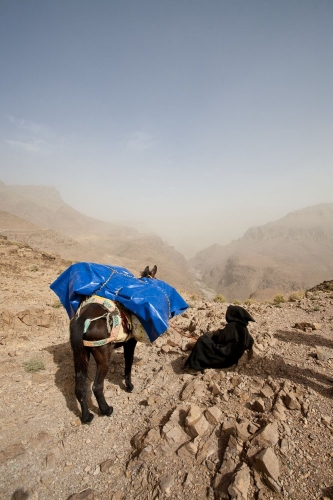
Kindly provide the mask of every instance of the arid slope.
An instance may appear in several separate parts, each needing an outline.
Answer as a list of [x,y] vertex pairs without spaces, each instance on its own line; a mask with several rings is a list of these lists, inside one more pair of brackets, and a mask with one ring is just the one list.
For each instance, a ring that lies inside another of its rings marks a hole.
[[[193,276],[190,272],[185,258],[171,246],[154,234],[142,234],[133,228],[97,220],[80,213],[64,202],[55,188],[42,186],[8,186],[0,182],[0,209],[30,223],[38,225],[31,227],[28,223],[24,229],[22,221],[18,232],[17,228],[18,223],[8,218],[5,224],[6,230],[1,233],[28,243],[36,249],[51,249],[66,259],[86,261],[93,261],[123,266],[127,268],[135,274],[139,273],[146,265],[157,265],[161,270],[160,278],[170,282],[174,287],[191,291],[198,291]],[[13,221],[13,227],[9,224]]]
[[[247,307],[256,321],[248,327],[255,340],[252,360],[245,355],[238,365],[226,370],[206,370],[202,372],[185,372],[183,366],[195,337],[223,326],[227,304],[210,303],[199,298],[185,296],[191,306],[184,314],[173,319],[169,330],[150,346],[139,344],[136,350],[133,371],[134,392],[129,394],[124,391],[122,352],[114,350],[105,386],[107,400],[115,407],[111,418],[100,416],[94,399],[88,400],[95,417],[91,425],[82,425],[74,392],[73,363],[68,337],[68,318],[48,286],[69,263],[58,257],[0,238],[1,299],[0,306],[0,376],[1,382],[0,497],[5,499],[140,500],[160,500],[277,499],[308,500],[333,498],[332,452],[333,342],[332,332],[333,304],[332,282],[310,291],[306,297],[277,306],[255,303]],[[92,361],[89,371],[89,392],[95,371]]]

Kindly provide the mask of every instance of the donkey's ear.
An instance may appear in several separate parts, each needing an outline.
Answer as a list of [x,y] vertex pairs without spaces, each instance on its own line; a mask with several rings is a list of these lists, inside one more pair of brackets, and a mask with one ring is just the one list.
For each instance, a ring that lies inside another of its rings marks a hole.
[[155,264],[151,272],[150,273],[151,276],[154,277],[155,277],[157,271],[157,267]]
[[141,272],[141,278],[148,277],[150,272],[149,270],[149,266],[145,266],[147,267],[144,269],[145,270]]

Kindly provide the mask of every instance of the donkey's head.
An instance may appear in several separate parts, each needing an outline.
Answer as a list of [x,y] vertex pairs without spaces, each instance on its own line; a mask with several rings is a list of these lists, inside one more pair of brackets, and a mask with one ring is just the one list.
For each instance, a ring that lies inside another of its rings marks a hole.
[[146,267],[142,273],[141,271],[141,277],[144,278],[155,278],[157,270],[157,266],[155,265],[150,271],[149,266]]

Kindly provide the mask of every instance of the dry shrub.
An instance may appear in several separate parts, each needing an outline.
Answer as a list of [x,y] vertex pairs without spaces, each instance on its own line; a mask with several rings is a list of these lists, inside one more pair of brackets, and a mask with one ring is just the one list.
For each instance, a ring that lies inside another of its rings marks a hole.
[[304,298],[305,296],[305,292],[303,290],[299,290],[294,292],[289,296],[289,301],[291,302],[295,302],[300,300]]
[[244,302],[244,304],[248,306],[251,305],[255,304],[257,302],[253,299],[246,299]]
[[218,294],[214,297],[213,302],[220,303],[225,303],[226,301],[225,297],[223,295],[219,294]]
[[274,298],[273,302],[275,305],[279,305],[285,302],[285,299],[283,295],[281,294],[277,294]]
[[24,369],[27,372],[37,372],[43,370],[45,370],[45,366],[43,361],[36,359],[32,359],[23,363]]

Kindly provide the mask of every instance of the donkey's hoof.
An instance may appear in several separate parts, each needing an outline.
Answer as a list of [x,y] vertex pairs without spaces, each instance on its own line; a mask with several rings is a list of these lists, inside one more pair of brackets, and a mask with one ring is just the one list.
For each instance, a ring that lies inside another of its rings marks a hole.
[[113,407],[111,406],[109,406],[107,410],[102,412],[103,415],[107,416],[111,416],[113,412]]
[[126,391],[128,392],[132,392],[134,389],[134,385],[131,383],[127,384],[126,385]]
[[85,424],[90,424],[92,421],[94,417],[94,414],[93,414],[89,412],[87,417],[83,418],[82,416],[82,423]]

